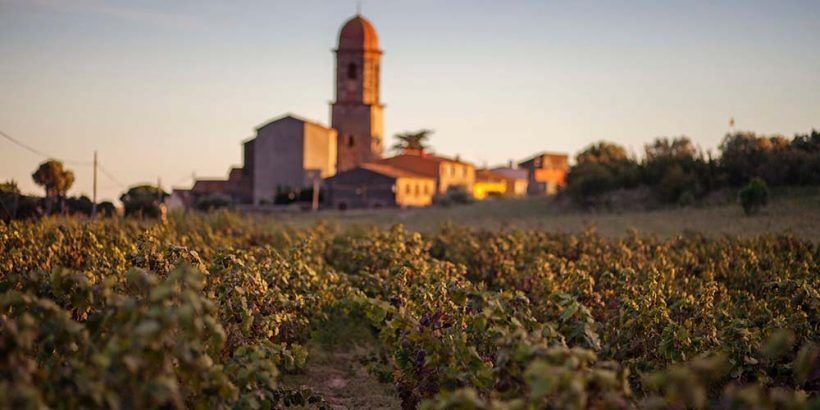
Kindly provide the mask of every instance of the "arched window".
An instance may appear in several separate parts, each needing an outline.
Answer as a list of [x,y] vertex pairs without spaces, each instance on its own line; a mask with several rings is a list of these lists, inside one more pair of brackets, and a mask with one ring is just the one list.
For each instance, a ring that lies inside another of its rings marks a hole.
[[350,63],[347,68],[347,78],[353,80],[357,79],[358,72],[357,71],[357,67],[355,63]]

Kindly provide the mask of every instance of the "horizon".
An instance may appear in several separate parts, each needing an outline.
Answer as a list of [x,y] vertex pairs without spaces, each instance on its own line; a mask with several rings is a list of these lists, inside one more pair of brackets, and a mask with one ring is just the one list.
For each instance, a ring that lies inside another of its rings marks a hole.
[[[701,149],[715,151],[734,117],[737,129],[769,135],[807,133],[820,125],[820,55],[813,40],[820,37],[820,2],[711,1],[662,3],[632,2],[624,6],[524,1],[509,3],[453,1],[446,10],[432,2],[364,2],[361,13],[375,25],[384,53],[381,96],[385,107],[385,146],[390,146],[396,133],[427,128],[435,130],[430,142],[435,152],[490,166],[523,160],[542,151],[563,152],[572,158],[582,148],[601,139],[620,144],[633,154],[642,155],[644,145],[659,137],[687,136]],[[0,50],[7,60],[0,68],[0,131],[55,158],[90,162],[95,148],[108,174],[101,173],[98,200],[117,200],[126,187],[162,179],[164,188],[191,186],[191,172],[199,178],[224,178],[230,166],[241,164],[241,142],[252,136],[256,126],[289,113],[329,126],[329,103],[333,98],[333,49],[342,24],[357,12],[355,2],[308,1],[297,4],[247,4],[240,8],[219,2],[147,3],[0,0]],[[16,180],[23,192],[41,194],[30,175],[45,158],[1,140],[0,178]],[[66,163],[78,179],[69,194],[91,196],[91,167]]]

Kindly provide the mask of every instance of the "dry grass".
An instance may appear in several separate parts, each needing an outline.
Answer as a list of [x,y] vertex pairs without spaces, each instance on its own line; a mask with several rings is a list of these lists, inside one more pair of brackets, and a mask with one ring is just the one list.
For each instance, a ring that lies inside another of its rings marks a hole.
[[816,188],[778,193],[760,214],[749,217],[745,216],[739,205],[731,204],[701,207],[672,208],[650,211],[600,212],[594,213],[563,209],[548,198],[531,198],[516,200],[497,200],[447,208],[364,210],[340,211],[324,211],[314,214],[305,213],[272,216],[276,221],[291,226],[300,227],[323,221],[342,226],[376,226],[385,227],[400,223],[414,231],[430,231],[447,222],[489,229],[512,228],[538,229],[561,232],[577,232],[592,228],[607,236],[622,236],[633,228],[642,233],[665,237],[674,236],[685,231],[697,231],[710,236],[723,235],[751,236],[767,233],[788,233],[815,241],[820,241],[820,192]]

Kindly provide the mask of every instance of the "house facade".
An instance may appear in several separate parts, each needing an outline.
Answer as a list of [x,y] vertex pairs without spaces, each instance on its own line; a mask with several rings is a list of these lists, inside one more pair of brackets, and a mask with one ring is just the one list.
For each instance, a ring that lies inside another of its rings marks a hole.
[[522,197],[527,195],[528,185],[528,171],[525,169],[517,168],[513,166],[512,161],[510,161],[510,165],[506,167],[497,167],[490,170],[495,174],[505,177],[507,182],[506,196],[511,197]]
[[445,194],[448,189],[454,188],[461,189],[468,193],[472,193],[475,180],[475,168],[472,164],[462,161],[458,157],[451,158],[430,154],[422,151],[415,153],[405,153],[377,161],[377,163],[391,166],[434,179],[436,184],[435,194]]
[[566,177],[569,167],[567,154],[549,153],[544,152],[533,157],[518,164],[519,168],[527,170],[528,178],[528,194],[533,195],[554,195],[558,190],[566,185]]
[[346,171],[341,172],[325,180],[327,204],[336,209],[363,208],[405,207],[421,207],[431,205],[435,192],[435,179],[382,164],[367,163]]

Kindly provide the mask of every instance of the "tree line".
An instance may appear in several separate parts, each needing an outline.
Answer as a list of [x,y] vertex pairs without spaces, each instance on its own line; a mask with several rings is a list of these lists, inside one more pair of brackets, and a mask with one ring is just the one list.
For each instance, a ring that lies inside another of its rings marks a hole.
[[[570,197],[576,204],[586,208],[605,207],[614,191],[646,188],[651,194],[651,199],[662,204],[688,205],[722,189],[737,189],[745,210],[750,213],[765,205],[769,186],[797,186],[820,185],[820,131],[813,130],[809,133],[796,135],[792,138],[758,135],[752,132],[728,133],[718,147],[719,155],[697,148],[689,137],[659,138],[644,146],[644,155],[641,160],[629,154],[623,146],[610,142],[602,141],[591,144],[576,155],[574,165],[570,168],[563,194]],[[33,181],[43,188],[45,196],[41,197],[22,194],[14,181],[0,183],[0,220],[29,219],[55,214],[91,216],[94,208],[93,201],[84,195],[71,197],[67,195],[75,180],[74,173],[57,160],[51,159],[39,165],[32,175]],[[164,213],[163,202],[170,195],[158,187],[137,184],[120,196],[125,215],[156,217]],[[399,142],[394,149],[424,149],[431,130],[398,135]],[[102,216],[114,216],[117,210],[111,201],[97,203],[97,213]],[[196,208],[205,210],[226,206],[204,200]]]
[[644,146],[644,156],[640,160],[628,154],[624,147],[614,143],[603,141],[592,144],[576,155],[576,163],[570,168],[564,193],[580,206],[587,207],[605,206],[614,191],[647,188],[653,200],[665,204],[689,204],[721,189],[737,189],[745,187],[754,181],[754,189],[765,189],[769,186],[803,186],[820,184],[820,131],[814,130],[806,134],[798,134],[790,139],[779,135],[771,136],[758,135],[752,132],[738,132],[727,134],[719,146],[719,155],[713,156],[711,152],[697,148],[688,137],[658,138]]

